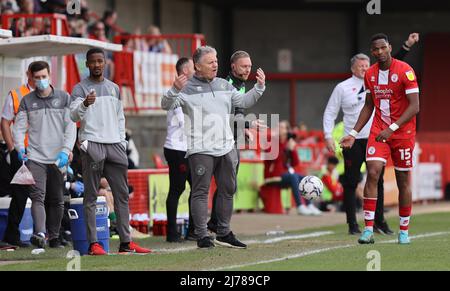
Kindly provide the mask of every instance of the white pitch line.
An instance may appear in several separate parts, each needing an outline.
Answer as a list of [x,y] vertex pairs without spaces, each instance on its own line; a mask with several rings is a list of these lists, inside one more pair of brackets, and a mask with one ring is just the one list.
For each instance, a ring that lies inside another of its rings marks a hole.
[[[305,234],[295,235],[282,236],[274,238],[262,240],[252,240],[244,241],[244,243],[249,244],[247,245],[258,244],[271,244],[283,241],[310,238],[320,237],[322,236],[334,234],[334,232],[332,231],[324,231],[320,232],[316,232],[310,233]],[[174,248],[154,249],[154,252],[159,253],[173,253],[184,252],[194,250],[198,248],[195,246],[190,246],[188,247]]]
[[[436,232],[434,233],[428,233],[411,236],[410,235],[410,239],[417,239],[426,237],[430,237],[444,235],[450,234],[450,232]],[[395,243],[399,241],[396,239],[392,239],[394,240],[382,241],[379,243]]]
[[[278,258],[250,263],[237,265],[228,266],[214,269],[209,269],[204,271],[218,271],[245,267],[263,264],[271,263],[276,262],[303,257],[330,251],[332,250],[341,249],[358,246],[357,244],[348,244],[332,247],[319,249],[307,251],[287,256],[280,258]],[[418,235],[410,236],[410,239],[416,239],[450,234],[450,232],[437,232],[433,233],[427,233]],[[382,241],[379,243],[394,243],[398,241],[395,238],[394,240]]]
[[291,240],[300,239],[317,237],[334,234],[334,232],[332,231],[324,231],[320,232],[316,232],[307,234],[295,235],[286,236],[278,237],[261,241],[257,242],[259,243],[270,244],[278,242],[287,240]]

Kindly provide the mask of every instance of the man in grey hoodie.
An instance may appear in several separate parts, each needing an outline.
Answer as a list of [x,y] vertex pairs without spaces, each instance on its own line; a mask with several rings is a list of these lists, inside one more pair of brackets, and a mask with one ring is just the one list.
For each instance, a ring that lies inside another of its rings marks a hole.
[[[70,119],[70,95],[66,92],[55,89],[50,85],[50,68],[48,63],[40,61],[32,64],[29,69],[36,85],[36,90],[27,95],[22,99],[13,130],[13,136],[15,148],[18,153],[20,162],[25,162],[34,177],[36,184],[29,187],[29,195],[32,201],[32,206],[31,210],[35,228],[35,233],[30,240],[32,244],[40,248],[44,248],[46,244],[45,238],[46,226],[48,226],[49,246],[54,249],[62,246],[59,237],[59,232],[63,216],[64,206],[63,196],[64,178],[61,169],[67,166],[70,153],[74,147],[76,136],[76,125]],[[25,136],[28,132],[29,141],[28,148],[25,148]],[[46,213],[44,202],[48,205],[48,212]]]
[[79,140],[81,144],[81,154],[83,178],[85,189],[83,202],[87,229],[87,236],[89,244],[89,255],[98,256],[107,254],[98,241],[96,226],[96,210],[97,194],[100,184],[100,179],[105,176],[111,188],[114,198],[114,207],[117,217],[117,228],[120,238],[119,253],[151,253],[149,249],[143,248],[131,241],[129,221],[129,196],[127,180],[128,166],[128,160],[126,152],[127,144],[125,133],[125,118],[119,89],[118,85],[104,77],[106,60],[104,51],[100,49],[92,49],[87,52],[86,65],[89,69],[91,75],[76,85],[72,92],[71,117],[74,122],[80,122]]
[[[179,76],[175,81],[173,86],[164,96],[161,103],[163,109],[168,110],[181,106],[186,118],[185,128],[188,147],[187,154],[192,180],[192,193],[191,210],[196,234],[198,238],[197,244],[199,248],[210,248],[219,245],[234,248],[247,248],[245,244],[237,240],[230,228],[230,224],[233,208],[233,196],[236,191],[236,168],[238,161],[233,135],[230,125],[230,117],[233,113],[233,107],[248,108],[253,106],[262,95],[265,90],[265,74],[260,68],[257,72],[257,83],[254,88],[245,94],[238,91],[227,81],[217,77],[218,66],[216,49],[205,46],[197,49],[193,57],[196,73],[190,80],[184,75]],[[208,195],[211,179],[214,175],[217,186],[217,200],[216,204],[217,220],[217,236],[213,243],[207,232],[208,206]]]

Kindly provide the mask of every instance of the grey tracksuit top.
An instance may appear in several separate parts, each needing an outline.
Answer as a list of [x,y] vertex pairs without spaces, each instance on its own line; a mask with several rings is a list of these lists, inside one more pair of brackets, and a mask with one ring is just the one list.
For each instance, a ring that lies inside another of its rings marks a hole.
[[70,110],[71,96],[66,92],[52,88],[53,92],[47,97],[39,97],[38,91],[34,91],[27,95],[22,99],[13,129],[13,136],[15,147],[17,151],[25,147],[24,140],[27,132],[30,140],[27,150],[27,156],[31,160],[45,164],[52,164],[56,162],[58,154],[62,151],[68,154],[72,151],[76,138],[76,125],[70,118]]
[[194,76],[180,92],[174,87],[169,90],[162,98],[161,105],[164,110],[170,110],[175,108],[181,106],[185,116],[185,130],[188,144],[187,157],[194,154],[203,154],[218,157],[225,155],[232,151],[234,147],[234,140],[232,131],[230,125],[230,117],[234,113],[233,108],[237,107],[244,108],[248,108],[254,105],[262,95],[265,90],[265,86],[259,86],[257,83],[254,88],[247,93],[243,94],[238,91],[228,82],[224,79],[216,78],[209,82],[207,80]]
[[[125,129],[125,117],[119,89],[118,85],[107,79],[99,83],[91,81],[88,77],[74,87],[72,94],[71,117],[74,122],[80,122],[79,138],[80,142],[88,141],[106,144],[111,144],[122,143],[126,148]],[[86,97],[92,88],[96,91],[96,100],[94,104],[86,108],[83,103]]]

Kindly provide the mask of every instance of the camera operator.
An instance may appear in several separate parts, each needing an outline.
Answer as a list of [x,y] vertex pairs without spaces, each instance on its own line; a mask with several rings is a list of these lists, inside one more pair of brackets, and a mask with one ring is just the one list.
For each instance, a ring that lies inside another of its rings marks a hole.
[[321,211],[314,206],[310,201],[301,200],[300,192],[298,186],[300,182],[303,178],[300,174],[296,173],[294,169],[300,162],[297,152],[295,149],[297,145],[295,141],[296,136],[291,131],[290,126],[288,121],[281,121],[279,125],[278,132],[274,132],[274,135],[279,135],[279,154],[277,158],[273,160],[266,160],[265,163],[264,176],[265,180],[277,180],[282,188],[291,188],[296,204],[298,214],[303,215],[321,215]]

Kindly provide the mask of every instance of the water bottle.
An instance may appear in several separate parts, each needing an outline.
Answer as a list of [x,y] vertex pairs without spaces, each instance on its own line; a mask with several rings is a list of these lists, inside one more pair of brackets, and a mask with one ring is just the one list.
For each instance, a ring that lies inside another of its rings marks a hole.
[[31,252],[32,255],[39,255],[45,253],[45,249],[40,248],[38,249],[33,249]]
[[276,230],[274,230],[266,232],[266,236],[273,236],[284,235],[285,233],[285,231],[282,231],[280,226],[278,226],[277,225]]

